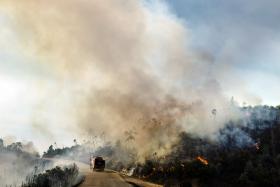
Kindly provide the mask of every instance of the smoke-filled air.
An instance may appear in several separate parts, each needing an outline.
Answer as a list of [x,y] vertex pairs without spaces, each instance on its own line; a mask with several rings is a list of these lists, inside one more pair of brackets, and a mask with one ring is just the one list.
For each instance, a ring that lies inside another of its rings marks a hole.
[[[78,144],[87,145],[91,143],[89,153],[98,149],[101,156],[110,150],[128,162],[127,151],[133,152],[133,163],[144,164],[149,157],[166,158],[176,150],[174,146],[186,141],[182,136],[187,135],[199,139],[202,145],[204,140],[225,145],[229,134],[235,140],[238,148],[258,144],[259,139],[248,134],[244,128],[257,129],[256,124],[250,119],[253,114],[260,120],[265,120],[265,114],[258,108],[247,108],[245,106],[261,104],[263,90],[254,94],[248,84],[255,81],[248,77],[240,76],[233,61],[239,57],[232,57],[237,53],[234,38],[222,47],[219,41],[213,42],[218,35],[225,38],[226,28],[217,26],[214,31],[209,27],[199,27],[199,17],[184,17],[183,13],[179,14],[170,1],[152,0],[7,0],[0,0],[0,91],[0,121],[2,144],[4,155],[13,154],[19,150],[23,154],[27,154],[39,164],[47,161],[39,159],[39,154],[45,155],[45,159],[54,153],[58,147],[64,147],[72,145],[73,138],[75,144],[71,149],[83,154]],[[32,153],[23,149],[21,143],[16,141],[33,141],[35,149]],[[208,167],[207,155],[200,154],[189,156],[188,161],[195,155],[201,163]],[[241,69],[248,69],[250,62],[241,64]],[[8,145],[20,145],[15,152]],[[212,50],[208,50],[202,43],[206,41]],[[194,13],[201,10],[196,7],[188,12]],[[225,23],[214,20],[208,24]],[[75,166],[70,175],[75,175]],[[216,54],[222,48],[222,54]],[[269,116],[267,120],[271,120],[274,116]],[[34,172],[32,163],[30,171]],[[34,177],[28,181],[38,180]],[[69,171],[62,167],[61,171]],[[40,170],[44,171],[44,166]]]
[[[70,134],[88,137],[99,134],[104,133],[107,139],[122,139],[126,131],[133,132],[135,139],[134,144],[140,148],[140,153],[144,155],[159,149],[162,154],[172,143],[180,132],[184,131],[204,136],[213,135],[227,120],[238,118],[238,113],[231,104],[231,99],[225,96],[215,75],[218,70],[213,64],[211,55],[199,50],[195,50],[190,47],[190,40],[191,34],[184,21],[172,14],[166,4],[160,1],[126,1],[122,0],[102,1],[95,0],[91,1],[45,1],[30,0],[26,1],[2,1],[1,6],[5,19],[11,20],[10,26],[18,40],[19,49],[30,62],[25,62],[24,66],[33,66],[46,69],[44,74],[34,78],[33,85],[35,98],[30,99],[35,103],[29,116],[33,127],[39,131],[46,129],[50,136],[54,136],[54,131],[62,128]],[[217,115],[213,115],[212,109],[217,109]],[[51,122],[51,128],[48,127]]]

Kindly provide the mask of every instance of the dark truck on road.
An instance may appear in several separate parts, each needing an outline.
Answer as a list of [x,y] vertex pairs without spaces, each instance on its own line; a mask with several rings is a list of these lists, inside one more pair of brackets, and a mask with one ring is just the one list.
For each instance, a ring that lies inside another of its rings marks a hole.
[[90,160],[90,169],[92,169],[94,171],[104,171],[105,167],[105,161],[102,157],[98,156],[99,157],[91,157]]

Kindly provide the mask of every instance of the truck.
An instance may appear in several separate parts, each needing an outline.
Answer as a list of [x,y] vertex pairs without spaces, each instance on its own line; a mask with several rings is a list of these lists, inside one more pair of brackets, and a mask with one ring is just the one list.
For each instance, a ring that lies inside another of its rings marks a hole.
[[100,156],[95,157],[91,156],[90,161],[90,169],[92,169],[94,171],[104,171],[105,167],[105,160]]

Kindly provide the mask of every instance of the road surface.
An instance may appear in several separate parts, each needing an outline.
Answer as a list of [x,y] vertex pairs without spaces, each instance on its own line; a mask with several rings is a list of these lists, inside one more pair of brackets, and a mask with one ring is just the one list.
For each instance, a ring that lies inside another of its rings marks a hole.
[[118,174],[114,172],[110,171],[105,171],[103,172],[89,172],[85,173],[86,176],[85,181],[78,187],[133,187],[133,186],[125,182],[123,178]]
[[53,159],[51,160],[55,162],[55,165],[68,165],[73,163],[74,162],[79,168],[80,172],[84,175],[85,175],[85,178],[84,182],[79,185],[79,187],[132,187],[134,186],[130,184],[125,181],[117,172],[106,170],[103,172],[97,172],[90,170],[90,165],[75,161],[58,159]]
[[[89,164],[82,163],[77,161],[60,159],[55,159],[51,158],[53,159],[47,159],[53,161],[55,165],[67,165],[75,163],[79,168],[80,172],[85,176],[84,182],[79,185],[79,187],[132,187],[136,186],[151,187],[162,187],[162,185],[158,185],[128,177],[122,177],[116,172],[108,170],[106,170],[103,172],[95,172],[91,170],[90,169]],[[131,185],[133,184],[138,184],[136,185]]]

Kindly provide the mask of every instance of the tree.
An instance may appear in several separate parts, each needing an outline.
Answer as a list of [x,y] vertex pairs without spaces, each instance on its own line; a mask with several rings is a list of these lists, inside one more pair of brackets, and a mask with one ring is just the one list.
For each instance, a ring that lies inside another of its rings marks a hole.
[[4,143],[3,139],[0,139],[0,149],[4,148]]

